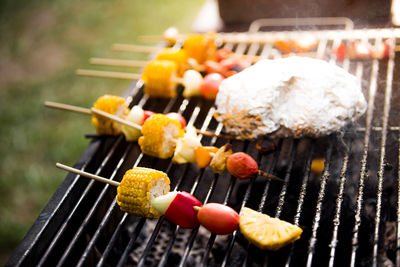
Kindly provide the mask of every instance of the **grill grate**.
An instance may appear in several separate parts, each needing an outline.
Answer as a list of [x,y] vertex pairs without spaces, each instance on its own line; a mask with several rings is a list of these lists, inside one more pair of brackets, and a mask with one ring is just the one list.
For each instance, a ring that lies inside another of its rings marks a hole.
[[[283,178],[284,184],[267,181],[260,177],[241,182],[227,173],[218,175],[207,169],[201,170],[191,164],[177,165],[168,160],[155,159],[142,154],[136,143],[126,143],[122,136],[115,138],[95,138],[74,167],[116,180],[120,179],[126,170],[135,166],[151,167],[167,172],[171,180],[171,188],[191,192],[203,202],[218,202],[227,204],[239,211],[241,207],[247,206],[301,226],[304,231],[301,239],[277,252],[263,252],[248,243],[238,231],[222,238],[201,229],[192,230],[182,229],[161,218],[157,220],[150,220],[128,215],[119,210],[115,198],[116,190],[108,185],[82,179],[78,175],[68,174],[63,183],[17,250],[7,264],[11,266],[37,265],[42,266],[123,266],[127,265],[190,266],[206,265],[227,266],[245,265],[264,266],[359,266],[400,264],[400,190],[399,175],[400,139],[398,117],[400,111],[398,85],[400,80],[392,80],[400,76],[394,64],[400,59],[392,50],[388,60],[343,61],[342,67],[362,79],[364,93],[368,100],[368,112],[354,125],[337,134],[318,139],[287,139],[275,140],[277,149],[270,153],[264,154],[255,150],[256,141],[231,141],[235,151],[244,151],[256,158],[260,168]],[[313,55],[336,63],[331,51],[340,41],[358,39],[376,43],[389,37],[399,41],[400,32],[396,29],[278,31],[266,34],[259,32],[260,26],[251,32],[224,34],[223,46],[241,54],[256,55],[272,58],[282,56],[272,46],[272,40],[286,38],[297,38],[306,33],[317,36],[321,40]],[[221,132],[222,126],[213,119],[213,103],[195,98],[185,100],[179,93],[177,98],[168,100],[150,99],[143,95],[141,81],[130,86],[126,96],[131,105],[137,104],[157,112],[177,111],[189,118],[188,122],[203,130]],[[312,159],[323,157],[326,161],[324,172],[320,175],[311,172]],[[222,145],[227,141],[212,137],[203,136],[202,145]],[[396,233],[389,235],[390,229]]]

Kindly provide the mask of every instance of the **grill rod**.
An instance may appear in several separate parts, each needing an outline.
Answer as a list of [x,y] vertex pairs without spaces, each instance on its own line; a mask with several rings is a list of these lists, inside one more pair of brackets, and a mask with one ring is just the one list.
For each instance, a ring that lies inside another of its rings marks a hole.
[[382,127],[381,137],[380,154],[379,161],[378,182],[377,193],[376,212],[375,221],[373,255],[373,266],[378,266],[378,250],[379,228],[381,220],[381,214],[382,196],[383,190],[384,168],[384,163],[386,147],[387,134],[388,122],[390,107],[390,101],[392,94],[392,83],[394,67],[394,53],[392,50],[388,61],[385,94],[382,121],[383,129]]
[[367,161],[371,130],[374,105],[377,88],[377,83],[378,69],[379,65],[377,60],[375,58],[372,63],[372,70],[370,82],[367,113],[366,120],[366,129],[364,137],[364,145],[362,158],[361,163],[361,167],[359,179],[359,183],[356,204],[355,221],[353,230],[352,243],[351,259],[350,264],[353,267],[356,265],[356,254],[358,247],[358,238],[359,230],[361,222],[361,213],[363,200],[365,181],[366,174],[367,168]]
[[[93,185],[95,181],[90,181],[84,192],[82,194],[74,208],[71,212],[67,220],[66,219],[57,234],[53,239],[52,242],[48,247],[40,261],[38,265],[40,266],[44,264],[48,257],[51,252],[62,235],[66,230],[68,226],[68,223],[71,219],[73,215],[74,215],[80,204],[86,196]],[[95,174],[99,175],[107,164],[110,159],[114,154],[118,146],[122,140],[121,135],[116,141],[109,151],[104,159],[101,163]],[[67,250],[63,255],[60,261],[59,260],[59,265],[62,265],[68,255],[70,250]],[[140,88],[140,84],[137,84],[131,88],[132,93],[137,93]],[[126,102],[131,104],[132,98],[128,98]],[[85,218],[86,223],[90,219],[91,215]],[[84,228],[83,226],[78,233],[78,237]],[[76,242],[77,238],[75,238],[70,245]],[[92,211],[96,206],[98,205],[94,205]],[[114,174],[115,176],[115,171]]]

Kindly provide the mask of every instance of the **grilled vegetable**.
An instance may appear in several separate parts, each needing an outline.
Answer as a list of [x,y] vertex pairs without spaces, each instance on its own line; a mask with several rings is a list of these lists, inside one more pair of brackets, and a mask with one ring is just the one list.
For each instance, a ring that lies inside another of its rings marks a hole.
[[157,218],[161,216],[161,214],[151,206],[151,200],[159,196],[167,194],[170,189],[170,181],[167,175],[163,172],[148,168],[136,167],[126,172],[120,184],[117,189],[117,202],[121,210],[137,216],[140,216],[150,218]]
[[178,67],[176,63],[172,61],[168,60],[151,60],[145,67],[143,71],[142,78],[145,84],[144,93],[148,95],[153,97],[157,97],[170,98],[175,97],[176,93],[176,88],[177,84],[176,80]]
[[219,87],[224,78],[225,77],[218,73],[210,73],[205,76],[202,84],[200,88],[201,95],[206,99],[211,100],[215,99],[217,94],[219,90]]
[[240,213],[239,225],[241,233],[245,236],[248,241],[261,249],[276,250],[299,239],[302,232],[301,228],[284,221],[253,210],[249,208],[243,207]]
[[178,76],[182,76],[187,68],[187,56],[185,50],[181,49],[173,48],[164,48],[157,54],[155,59],[158,60],[167,60],[175,62],[177,65],[177,72]]
[[208,229],[209,231],[218,235],[225,235],[230,234],[235,231],[238,227],[239,221],[239,216],[237,212],[228,206],[222,204],[216,203],[207,203],[202,207],[198,209],[197,217],[201,225]]
[[171,119],[177,120],[181,125],[181,128],[184,129],[186,128],[186,119],[180,114],[176,112],[168,112],[170,113],[166,113],[165,116]]
[[197,96],[201,94],[200,91],[201,84],[203,83],[203,78],[201,74],[198,71],[194,70],[187,70],[184,74],[183,78],[183,82],[184,90],[182,94],[185,97]]
[[221,147],[215,154],[213,158],[210,163],[210,167],[212,168],[213,172],[217,173],[221,173],[226,169],[226,165],[228,157],[233,153],[232,149],[232,145],[228,143]]
[[192,126],[188,127],[187,128],[184,137],[178,139],[177,142],[175,151],[172,161],[179,164],[188,163],[192,163],[196,161],[195,154],[195,149],[201,145],[196,133],[196,129]]
[[203,64],[206,60],[211,59],[214,61],[217,49],[215,42],[215,38],[214,33],[210,33],[202,34],[190,33],[192,34],[187,34],[184,43],[183,48],[186,52],[188,57],[196,60],[199,64]]
[[[142,125],[145,117],[144,111],[141,107],[136,105],[137,106],[133,106],[128,115],[125,119],[128,121],[132,122],[139,125]],[[140,136],[142,135],[140,130],[139,130],[125,125],[121,125],[121,130],[125,136],[126,141],[137,141]]]
[[258,165],[256,161],[250,156],[247,154],[243,152],[236,152],[238,153],[234,153],[228,157],[227,162],[227,168],[229,172],[229,173],[238,178],[241,179],[251,178],[253,176],[258,173]]
[[140,125],[144,125],[143,124],[147,119],[156,114],[155,112],[147,110],[144,110],[144,116],[143,123]]
[[[125,99],[121,97],[112,95],[104,95],[97,99],[94,104],[94,108],[95,108],[119,117],[124,118],[128,115],[129,111],[128,107],[125,103]],[[121,126],[114,121],[99,115],[93,114],[92,119],[92,123],[95,127],[98,134],[103,135],[117,135],[121,133]]]
[[203,168],[207,167],[210,163],[213,157],[218,150],[218,148],[213,146],[200,146],[195,149],[195,160],[199,168]]
[[318,175],[322,174],[323,171],[325,167],[325,159],[323,158],[315,158],[317,159],[313,159],[311,165],[311,170],[313,173]]
[[142,127],[142,136],[137,140],[140,146],[143,153],[152,156],[164,159],[168,158],[172,156],[174,152],[177,140],[179,137],[183,136],[183,131],[179,122],[175,120],[168,118],[162,114],[155,114],[146,120]]
[[156,210],[162,214],[164,214],[165,218],[179,226],[190,229],[198,228],[199,222],[197,218],[197,214],[193,207],[195,206],[200,207],[202,206],[201,202],[196,198],[192,195],[186,192],[181,192],[175,191],[159,197],[152,200],[152,205]]

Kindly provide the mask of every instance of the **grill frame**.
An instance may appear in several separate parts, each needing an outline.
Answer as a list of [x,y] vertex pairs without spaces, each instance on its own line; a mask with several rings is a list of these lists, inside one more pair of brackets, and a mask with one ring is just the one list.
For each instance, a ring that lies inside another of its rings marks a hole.
[[[115,199],[111,201],[102,218],[98,219],[97,209],[113,192],[109,185],[101,185],[97,182],[80,179],[78,175],[68,174],[59,188],[8,262],[7,266],[22,266],[29,265],[33,262],[42,265],[53,263],[58,266],[74,264],[78,266],[86,265],[96,257],[98,242],[107,230],[107,225],[112,225],[114,230],[110,235],[109,242],[97,259],[97,266],[112,265],[122,266],[126,264],[130,253],[134,248],[147,220],[121,213],[117,208]],[[385,161],[388,133],[398,135],[398,148],[400,143],[399,127],[388,125],[394,84],[395,55],[393,50],[387,64],[383,108],[381,125],[375,125],[374,117],[376,116],[375,96],[380,87],[379,71],[381,62],[372,59],[368,85],[368,110],[365,118],[365,126],[359,128],[357,134],[364,134],[357,193],[351,249],[350,266],[360,265],[358,257],[359,247],[359,235],[363,220],[368,163],[371,155],[371,139],[376,132],[380,133],[379,160],[377,174],[376,216],[374,224],[372,265],[379,265],[381,231],[382,195],[385,176]],[[219,201],[225,204],[233,203],[232,196],[239,183],[234,177],[224,174],[211,177],[208,170],[199,170],[195,175],[191,185],[186,184],[184,178],[188,172],[193,175],[193,170],[189,165],[175,166],[169,161],[152,159],[141,154],[136,144],[130,144],[120,152],[120,147],[126,145],[122,137],[112,138],[100,138],[93,140],[75,165],[76,168],[104,175],[113,179],[122,177],[123,171],[137,165],[158,166],[174,178],[174,189],[186,190],[195,194],[205,180],[209,180],[210,185],[200,199],[206,204],[215,195],[220,181],[225,178],[229,181],[224,197]],[[269,172],[275,173],[285,146],[289,147],[289,161],[283,176],[286,182],[280,191],[278,203],[275,209],[275,216],[280,217],[286,205],[291,180],[294,176],[292,171],[299,159],[298,153],[305,149],[298,146],[308,146],[309,151],[304,160],[305,166],[302,172],[295,215],[291,220],[296,225],[302,224],[304,205],[309,202],[311,174],[311,161],[318,152],[319,140],[290,140],[279,140],[278,148],[274,153],[265,156],[255,152],[250,141],[233,141],[235,147],[256,156],[258,162]],[[272,40],[283,38],[296,38],[304,34],[315,34],[322,39],[322,46],[330,43],[332,47],[342,39],[370,39],[373,35],[376,42],[382,39],[394,37],[399,42],[400,34],[399,29],[365,29],[361,30],[287,31],[265,34],[257,32],[237,33],[227,33],[223,35],[225,40],[234,40],[232,48],[240,52],[250,51],[257,52],[254,48],[258,43],[267,42],[262,51],[270,49]],[[199,128],[220,132],[223,126],[212,120],[212,103],[194,99],[189,101],[179,96],[171,100],[153,101],[144,96],[141,89],[143,85],[140,81],[132,84],[124,95],[132,105],[137,104],[159,112],[179,111],[189,118],[189,124],[196,124],[197,119],[204,122]],[[318,179],[319,185],[314,216],[305,254],[304,266],[313,266],[320,233],[320,222],[329,183],[336,171],[331,169],[331,157],[337,152],[334,147],[338,142],[338,136],[332,135],[327,138],[335,141],[328,142],[329,147],[324,157],[327,163],[322,176]],[[338,196],[335,203],[334,218],[334,228],[330,242],[329,260],[327,265],[334,266],[340,234],[342,208],[349,177],[348,164],[352,162],[351,148],[355,137],[351,136],[344,140],[350,147],[344,153],[339,176]],[[99,192],[92,208],[84,216],[80,215],[81,223],[67,246],[60,245],[71,227],[76,213],[83,213],[74,210],[73,205],[77,209],[93,196],[92,191]],[[162,218],[158,220],[138,265],[143,267],[163,226],[168,223]],[[269,210],[270,188],[275,185],[267,181],[256,209],[263,212]],[[361,61],[353,63],[346,59],[342,64],[345,69],[352,69],[356,76],[362,78],[368,65]],[[169,243],[158,265],[163,266],[168,265],[168,259],[176,241],[180,227],[175,227]],[[196,240],[198,228],[190,232],[189,238],[179,265],[184,267]],[[241,237],[237,230],[230,238],[221,265],[230,265],[231,251]],[[277,255],[288,255],[283,265],[288,266],[299,258],[296,252],[299,246],[297,242]],[[238,209],[247,205],[257,183],[254,177],[245,186],[244,195]],[[400,226],[400,195],[397,199],[397,239],[396,264],[400,263],[400,234],[398,230]],[[211,233],[201,263],[206,265],[217,237]],[[72,260],[70,255],[80,248],[78,244],[90,231],[91,237],[84,249],[78,252],[81,256]],[[245,243],[247,253],[244,260],[245,264],[251,265],[257,257],[251,253],[255,248]],[[120,260],[109,259],[115,248],[120,247],[121,238],[126,245],[122,247]],[[221,145],[223,140],[215,138],[203,137],[208,145]],[[265,261],[274,263],[274,255],[268,252],[264,257]],[[324,55],[327,50],[319,47],[316,52],[318,56]],[[99,224],[95,231],[89,229],[93,224],[93,220]],[[55,251],[60,246],[65,248],[59,256]],[[128,223],[134,229],[130,232],[125,229]],[[248,39],[253,39],[252,45],[247,45]],[[199,112],[205,109],[211,112],[206,114]],[[397,196],[400,190],[400,183],[397,183]],[[396,152],[400,158],[400,147]],[[106,167],[116,164],[115,168]],[[130,237],[121,237],[127,233]]]

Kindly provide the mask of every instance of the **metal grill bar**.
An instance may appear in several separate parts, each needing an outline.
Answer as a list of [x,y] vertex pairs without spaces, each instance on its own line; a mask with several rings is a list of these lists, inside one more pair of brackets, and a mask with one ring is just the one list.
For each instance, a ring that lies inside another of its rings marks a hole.
[[[300,218],[302,211],[303,206],[305,197],[307,190],[307,182],[309,178],[310,175],[312,158],[314,152],[315,146],[315,140],[312,140],[310,146],[309,154],[308,155],[305,166],[304,175],[303,177],[298,200],[298,204],[296,210],[296,214],[294,218],[294,225],[298,226],[299,224]],[[289,267],[290,266],[294,250],[294,244],[291,245],[290,253],[286,261],[285,267]]]
[[[81,196],[78,200],[73,209],[70,213],[68,217],[64,222],[57,234],[53,239],[47,250],[45,252],[38,265],[40,266],[44,264],[48,257],[51,251],[54,249],[55,245],[66,230],[69,225],[69,222],[74,215],[78,208],[81,203],[82,203],[88,192],[92,187],[95,182],[94,180],[90,180],[90,182]],[[113,146],[110,150],[108,154],[104,159],[95,175],[99,175],[103,169],[106,164],[107,164],[111,157],[115,152],[117,147],[122,140],[122,136],[118,138]]]
[[[164,220],[163,216],[158,222],[155,230],[154,230],[149,242],[148,242],[146,247],[138,264],[138,266],[143,266],[150,250],[153,245],[156,238],[161,228],[161,225]],[[210,109],[210,112],[208,113],[206,118],[202,126],[202,129],[206,129],[208,125],[208,124],[211,120],[213,109]],[[179,187],[183,177],[183,174],[173,190],[177,190]],[[205,170],[201,170],[196,179],[197,182],[200,177],[201,177],[204,171]],[[194,114],[196,115],[192,117],[194,121],[198,114]],[[193,185],[191,190],[194,191],[196,187]],[[177,230],[174,232],[177,233]],[[175,233],[174,236],[175,238]]]
[[358,239],[359,229],[361,222],[361,214],[365,181],[367,166],[367,161],[369,144],[371,131],[373,112],[374,108],[375,98],[377,87],[377,83],[378,69],[379,65],[377,60],[373,60],[371,77],[369,91],[368,100],[368,104],[366,122],[366,131],[364,137],[364,146],[362,158],[361,163],[361,167],[359,180],[359,184],[357,196],[357,200],[355,218],[355,222],[353,230],[352,249],[350,266],[356,266],[356,254],[358,246]]
[[338,196],[336,200],[336,206],[334,218],[333,222],[334,224],[334,228],[330,245],[331,249],[330,254],[329,267],[333,267],[335,258],[335,254],[338,241],[338,231],[340,223],[340,215],[342,203],[343,201],[344,189],[346,181],[347,168],[349,159],[349,152],[348,149],[345,153],[341,170],[340,179],[340,184],[339,189]]
[[[397,210],[396,214],[397,224],[396,243],[396,247],[399,248],[400,248],[400,203],[400,168],[398,169],[397,178]],[[397,266],[400,266],[400,249],[397,249],[396,252],[396,262],[395,262]],[[398,162],[400,162],[400,134],[398,134]]]
[[[266,34],[257,32],[223,34],[227,41],[224,46],[238,54],[257,55],[264,58],[277,58],[282,56],[273,45],[275,39],[296,39],[305,34],[315,34],[319,39],[319,43],[313,55],[318,58],[324,58],[335,64],[339,64],[346,70],[352,69],[357,77],[361,79],[369,70],[371,74],[366,82],[368,93],[368,107],[365,120],[365,127],[361,126],[354,129],[357,137],[350,135],[329,138],[328,149],[324,152],[325,166],[322,176],[315,181],[311,177],[311,161],[318,152],[319,140],[310,139],[294,140],[279,140],[276,151],[265,159],[270,173],[282,172],[285,183],[280,187],[276,187],[268,180],[260,190],[261,198],[257,207],[260,212],[274,212],[277,218],[286,217],[286,205],[293,195],[291,185],[298,182],[300,186],[299,191],[294,191],[296,204],[293,221],[295,225],[304,225],[303,239],[289,246],[282,259],[286,266],[298,264],[297,259],[303,248],[307,250],[303,256],[306,266],[314,266],[317,262],[319,249],[325,250],[327,265],[332,266],[340,264],[339,254],[345,241],[340,235],[341,231],[346,231],[350,234],[351,230],[341,229],[347,225],[341,221],[345,205],[346,190],[348,189],[353,158],[351,153],[358,153],[360,166],[356,187],[355,212],[350,214],[354,221],[351,239],[349,257],[351,266],[360,266],[363,252],[360,248],[363,228],[366,223],[363,216],[368,198],[367,189],[369,185],[367,173],[370,169],[369,163],[374,140],[380,141],[378,166],[377,175],[375,214],[373,226],[373,241],[367,249],[372,251],[371,261],[375,267],[379,264],[383,232],[381,227],[386,220],[382,204],[384,197],[383,186],[389,179],[384,176],[385,166],[385,157],[389,155],[390,133],[394,131],[397,135],[398,149],[396,153],[400,154],[400,143],[399,126],[389,124],[395,65],[395,55],[393,50],[387,62],[386,77],[384,92],[383,110],[376,109],[374,105],[380,101],[378,90],[380,68],[385,62],[374,60],[350,62],[347,57],[342,63],[338,63],[332,50],[342,41],[359,40],[377,44],[383,39],[395,37],[400,38],[400,30],[380,30],[374,29],[356,30],[276,32]],[[61,223],[49,245],[39,259],[39,267],[56,261],[57,266],[77,265],[84,266],[95,260],[98,266],[107,266],[112,265],[123,266],[128,263],[130,255],[150,221],[143,218],[137,218],[119,212],[115,198],[107,198],[108,207],[100,207],[111,188],[107,185],[99,189],[94,182],[90,181],[81,189],[82,193],[69,211],[65,221]],[[83,163],[82,170],[89,169],[89,165],[96,165],[94,173],[99,174],[104,172],[116,162],[111,171],[111,178],[114,179],[127,163],[129,153],[139,154],[133,166],[144,164],[162,165],[166,172],[175,178],[174,190],[189,186],[189,191],[205,194],[202,203],[208,203],[216,194],[217,184],[222,181],[220,175],[209,176],[210,172],[202,170],[193,171],[190,164],[176,167],[172,163],[143,156],[132,143],[118,151],[124,138],[120,137],[113,142],[108,144],[109,150],[101,157],[99,166],[89,159]],[[140,92],[143,83],[139,82],[129,90],[128,103],[138,102],[139,106],[164,106],[164,114],[178,108],[178,113],[191,114],[187,125],[193,125],[197,121],[203,131],[213,127],[216,133],[220,133],[223,125],[212,120],[215,109],[197,99],[186,99],[179,96],[169,101],[154,102]],[[201,233],[199,229],[187,230],[175,227],[170,234],[169,241],[158,265],[167,266],[182,230],[189,237],[185,240],[183,252],[179,260],[179,266],[187,266],[191,253],[195,250],[197,238]],[[162,238],[162,232],[167,223],[163,217],[158,220],[152,233],[146,236],[146,243],[138,258],[140,267],[146,265],[158,240]],[[324,202],[329,196],[328,192],[334,194],[336,200],[332,213],[332,229],[327,240],[319,240],[323,228]],[[223,246],[222,266],[230,266],[233,248],[241,241],[238,229],[229,237],[229,241]],[[247,205],[252,206],[253,195],[257,179],[253,178],[246,183],[238,184],[244,192],[243,200],[237,202],[238,210]],[[396,260],[400,266],[400,183],[398,179],[397,191]],[[221,196],[224,205],[234,202],[234,189],[238,187],[235,177],[231,176],[226,188]],[[209,262],[216,240],[216,234],[210,233],[201,258],[201,264],[205,267]],[[243,240],[244,258],[243,264],[247,266],[253,263],[252,253],[256,248]],[[72,190],[78,186],[79,176],[75,176],[53,215],[64,205]],[[97,194],[86,215],[77,215],[92,192]],[[241,142],[235,141],[235,150],[251,151],[253,143],[249,141]],[[70,237],[66,236],[72,219],[78,216],[80,224]],[[263,254],[264,265],[273,265],[274,254]],[[276,207],[271,211],[268,204],[274,193],[278,194],[276,198]],[[343,145],[345,150],[341,156],[336,154],[335,145]],[[312,190],[308,190],[308,186],[315,182],[319,189],[315,191],[315,200]],[[57,247],[65,247],[60,258],[55,259]],[[77,247],[84,236],[87,240],[81,252]],[[194,175],[188,185],[182,181],[189,173]],[[361,142],[360,152],[351,150],[358,146],[353,143],[355,139]],[[264,162],[264,155],[257,151],[257,162]],[[218,142],[218,137],[211,137],[208,142],[212,146]],[[93,231],[88,227],[98,219],[99,223]],[[309,219],[305,216],[310,209],[309,198],[311,203],[312,215]],[[333,192],[327,191],[332,182],[337,189]],[[283,169],[278,164],[281,156],[285,164]],[[201,120],[205,106],[208,110],[207,116]],[[102,142],[93,143],[96,152]],[[381,125],[373,125],[375,119],[380,119]],[[339,168],[335,172],[334,163],[338,163]],[[128,230],[128,236],[122,237],[123,232]],[[296,173],[301,165],[301,176]],[[112,216],[118,216],[116,222],[112,220]],[[95,218],[98,211],[102,218]],[[204,186],[207,177],[210,184]],[[382,115],[374,117],[374,112]],[[41,238],[40,232],[36,240]],[[117,247],[122,249],[116,253]],[[368,64],[372,62],[370,70]]]
[[[34,239],[30,242],[28,247],[25,250],[25,254],[20,258],[18,260],[15,264],[19,266],[26,264],[34,250],[34,248],[40,241],[50,225],[50,221],[51,223],[55,217],[66,203],[71,196],[74,190],[76,190],[80,176],[78,175],[74,175],[75,178],[73,179],[72,183],[68,185],[68,187],[65,191],[61,198],[54,209],[52,210],[47,219],[39,231],[35,234]],[[80,168],[82,170],[86,170],[92,159],[88,159],[84,154],[82,157],[87,159],[82,164]],[[98,150],[99,146],[98,142],[91,145],[87,151],[88,153],[92,153]]]
[[390,52],[390,57],[388,61],[387,73],[385,95],[382,120],[382,126],[380,150],[379,165],[378,177],[377,198],[376,208],[375,225],[374,233],[373,260],[373,265],[377,267],[378,261],[378,250],[379,228],[381,220],[381,214],[382,196],[383,190],[384,168],[384,163],[386,147],[387,134],[388,122],[390,107],[390,102],[392,95],[392,83],[394,67],[394,53]]
[[287,192],[287,188],[290,178],[292,170],[294,163],[296,160],[297,147],[299,142],[296,138],[294,141],[293,139],[293,148],[290,155],[290,159],[284,179],[284,183],[282,187],[282,189],[279,196],[279,200],[275,213],[275,217],[278,218],[280,217],[285,201],[285,199]]
[[[97,207],[104,196],[107,190],[110,186],[109,184],[105,184],[103,189],[97,198],[91,209],[89,210],[88,214],[80,225],[79,229],[78,230],[75,234],[69,245],[67,247],[65,251],[57,265],[58,266],[63,266],[66,260],[76,243],[79,239],[83,233],[84,230],[87,226],[89,221],[93,215]],[[110,177],[111,180],[114,180],[116,175],[125,159],[129,150],[133,144],[129,144],[127,148],[119,161]],[[119,139],[123,138],[121,135]]]
[[314,253],[315,246],[317,239],[317,229],[318,231],[321,216],[322,208],[322,204],[325,194],[325,190],[327,182],[328,179],[330,175],[330,171],[329,171],[332,152],[333,142],[329,142],[329,146],[325,159],[325,168],[323,174],[321,178],[320,186],[320,190],[318,194],[318,199],[316,209],[316,214],[313,221],[312,234],[309,244],[308,251],[307,266],[311,266]]
[[[265,207],[266,202],[270,186],[271,181],[267,179],[262,196],[258,209],[259,212],[263,212]],[[276,167],[280,153],[280,149],[277,149],[274,154],[273,160],[272,160],[270,168],[266,171],[269,173],[274,174],[274,171],[273,171]],[[251,245],[252,244],[248,243],[246,249],[247,252],[246,257],[244,261],[246,267],[248,264],[250,259],[248,251],[249,252]],[[260,162],[262,157],[262,153],[259,153],[257,161]],[[278,147],[282,147],[282,139],[280,139],[279,142]],[[292,162],[288,164],[293,164],[293,162]],[[285,178],[285,182],[286,184],[286,180]],[[265,263],[268,261],[264,261]]]
[[[116,228],[106,248],[98,262],[97,266],[99,267],[105,265],[105,261],[108,257],[111,250],[114,244],[115,244],[123,226],[125,223],[128,216],[128,215],[129,214],[125,213],[124,214]],[[111,213],[112,210],[117,207],[116,197],[115,197],[108,211],[111,211],[106,213],[103,220],[109,220]],[[138,157],[133,166],[133,167],[137,167],[139,163],[142,159],[143,158],[143,154],[141,153]]]
[[[70,244],[67,249],[67,252],[71,250],[72,246],[74,246],[85,227],[87,226],[89,219],[91,219],[94,213],[95,209],[97,209],[99,205],[101,200],[102,200],[110,186],[109,184],[105,184],[105,185],[103,189],[96,200],[96,201],[83,222],[79,230],[75,235],[74,238]],[[126,158],[128,153],[131,149],[132,147],[132,143],[129,143],[124,153],[119,161],[110,177],[111,180],[115,180],[114,179],[118,171],[121,167]],[[78,262],[77,266],[80,266],[86,260],[87,256],[87,251],[85,250],[81,257],[79,262]],[[96,239],[95,240],[96,235],[94,235],[94,236],[89,243],[87,247],[87,249],[91,248],[93,243]],[[63,264],[62,260],[60,260],[59,265]],[[98,228],[98,229],[101,228],[101,223]],[[65,255],[68,256],[68,254]]]
[[[136,240],[137,235],[134,235],[129,241],[129,242],[122,255],[118,263],[118,266],[124,265],[127,259],[128,255],[129,252],[131,251],[134,244]],[[164,113],[166,113],[170,111],[170,109],[173,105],[173,103],[177,100],[175,99],[171,99],[168,104],[166,108],[164,109]],[[139,228],[135,228],[135,232],[136,231],[140,232],[144,224],[145,219],[140,219],[144,221],[142,222],[144,223],[140,224]],[[169,173],[169,169],[170,169],[172,165],[172,161],[165,172]],[[181,105],[181,108],[186,108],[186,105]],[[123,221],[125,222],[127,216],[124,216],[124,220]],[[116,204],[114,201],[114,205]],[[110,246],[111,244],[107,245]]]

